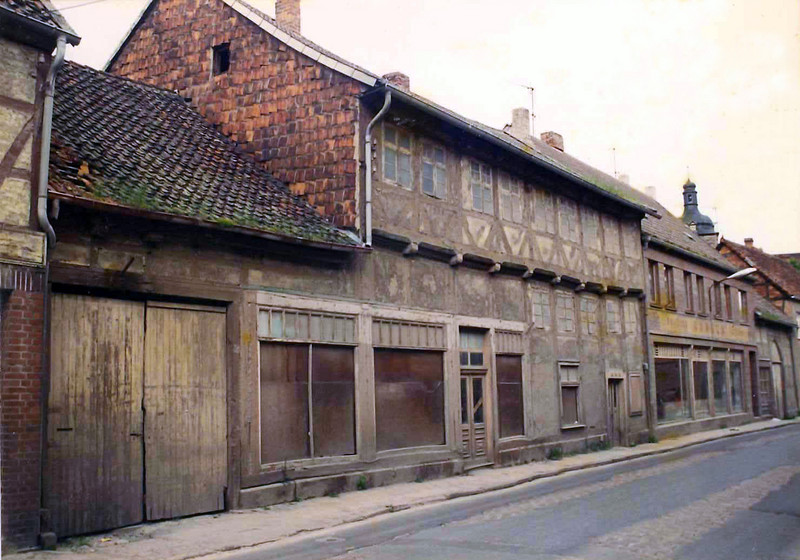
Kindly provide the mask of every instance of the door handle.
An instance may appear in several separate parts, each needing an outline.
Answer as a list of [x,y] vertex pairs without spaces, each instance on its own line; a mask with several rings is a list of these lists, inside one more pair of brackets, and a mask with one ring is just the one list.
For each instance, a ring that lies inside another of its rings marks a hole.
[[142,433],[133,433],[133,432],[128,435],[136,437],[141,437],[142,435]]

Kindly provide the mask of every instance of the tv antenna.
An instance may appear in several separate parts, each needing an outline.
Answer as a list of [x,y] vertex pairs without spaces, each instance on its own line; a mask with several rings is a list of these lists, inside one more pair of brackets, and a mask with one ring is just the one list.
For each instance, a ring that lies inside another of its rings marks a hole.
[[530,94],[531,100],[531,109],[530,113],[531,127],[531,136],[535,136],[534,131],[535,114],[534,109],[535,93],[535,89],[533,86],[523,85],[522,87],[528,90]]
[[616,161],[616,148],[612,146],[612,154],[613,168],[614,178],[618,178],[617,168]]

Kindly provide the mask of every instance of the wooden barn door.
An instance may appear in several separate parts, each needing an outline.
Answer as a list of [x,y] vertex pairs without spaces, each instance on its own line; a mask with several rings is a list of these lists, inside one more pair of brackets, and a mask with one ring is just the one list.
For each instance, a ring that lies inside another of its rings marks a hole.
[[225,336],[225,310],[149,302],[147,308],[144,389],[145,426],[146,518],[150,521],[224,509],[224,492],[227,481]]
[[52,302],[52,332],[50,394],[48,403],[47,464],[44,482],[45,507],[49,510],[52,529],[61,537],[138,523],[143,519],[143,499],[142,384],[144,337],[144,303],[55,293]]

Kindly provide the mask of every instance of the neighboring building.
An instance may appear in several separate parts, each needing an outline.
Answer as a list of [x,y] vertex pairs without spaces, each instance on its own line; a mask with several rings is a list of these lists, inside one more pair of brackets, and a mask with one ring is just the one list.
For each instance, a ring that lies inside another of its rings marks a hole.
[[35,545],[39,530],[42,432],[41,427],[42,372],[44,365],[43,345],[45,332],[47,242],[37,215],[37,193],[43,139],[46,153],[48,138],[42,138],[43,110],[52,53],[63,36],[58,50],[62,56],[67,42],[76,45],[80,40],[47,0],[0,0],[0,155],[0,373],[2,380],[0,391],[0,418],[2,434],[0,491],[2,495],[2,539],[4,546],[25,547]]
[[746,238],[743,245],[734,242],[723,238],[717,248],[734,266],[758,268],[758,272],[753,275],[755,281],[754,285],[759,294],[782,312],[793,318],[800,327],[800,271],[793,265],[789,259],[781,256],[769,254],[754,246],[753,238]]

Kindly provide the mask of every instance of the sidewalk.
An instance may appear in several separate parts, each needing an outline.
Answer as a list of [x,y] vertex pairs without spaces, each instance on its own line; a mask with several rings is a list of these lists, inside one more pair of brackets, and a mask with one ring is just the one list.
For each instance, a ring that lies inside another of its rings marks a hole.
[[299,533],[332,527],[418,506],[510,487],[541,478],[555,476],[562,473],[663,453],[713,440],[800,423],[800,419],[788,421],[773,419],[734,428],[709,431],[629,448],[614,448],[609,450],[566,457],[558,461],[545,461],[498,469],[479,469],[466,475],[418,483],[407,483],[343,494],[337,497],[325,497],[250,510],[244,510],[134,526],[91,537],[77,537],[60,543],[56,551],[39,551],[3,556],[11,560],[96,560],[108,558],[128,560],[149,560],[155,558],[166,560],[181,560],[273,542]]

